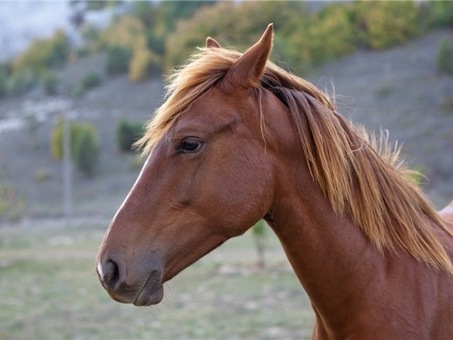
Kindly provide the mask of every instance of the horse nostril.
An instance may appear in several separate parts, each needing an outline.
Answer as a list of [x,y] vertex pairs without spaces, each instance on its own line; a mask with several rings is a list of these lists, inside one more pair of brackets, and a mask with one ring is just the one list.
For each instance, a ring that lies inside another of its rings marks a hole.
[[99,276],[103,282],[105,286],[110,287],[108,288],[114,289],[119,284],[120,280],[120,269],[118,263],[111,259],[108,259],[103,265],[100,261],[98,264],[97,269]]

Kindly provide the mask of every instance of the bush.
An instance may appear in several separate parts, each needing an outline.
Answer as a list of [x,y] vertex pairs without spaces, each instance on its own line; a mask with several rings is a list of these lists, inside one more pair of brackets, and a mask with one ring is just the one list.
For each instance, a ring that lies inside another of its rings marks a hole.
[[19,198],[17,192],[14,187],[6,183],[0,182],[0,218],[5,218],[11,220],[16,220],[20,218],[23,214],[24,208],[24,204],[23,200]]
[[86,124],[80,126],[75,141],[73,158],[78,169],[83,173],[89,176],[93,176],[97,163],[98,163],[100,147],[97,141],[95,126]]
[[50,96],[57,94],[58,91],[59,79],[55,72],[50,71],[46,72],[42,75],[42,80],[44,88],[46,94]]
[[0,99],[5,98],[8,94],[8,74],[5,66],[4,65],[0,65]]
[[437,58],[437,69],[438,73],[453,74],[453,45],[449,40],[445,39],[443,39],[440,44],[438,49]]
[[438,0],[429,3],[431,6],[431,16],[432,26],[437,27],[453,27],[453,2],[449,1]]
[[357,30],[357,44],[376,49],[385,49],[402,43],[420,34],[422,28],[420,26],[421,20],[418,7],[414,2],[405,1],[397,2],[386,2],[361,2],[353,3],[349,14],[351,19],[355,23]]
[[[64,155],[63,154],[63,125],[64,121],[62,117],[57,123],[54,128],[51,135],[50,144],[51,153],[54,159],[58,160],[62,160]],[[74,154],[74,150],[75,140],[77,133],[78,126],[73,123],[71,123],[69,127],[70,133],[71,154]]]
[[134,53],[129,65],[129,80],[133,82],[141,82],[147,79],[149,75],[150,68],[153,57],[152,53],[144,47],[134,49]]
[[96,73],[92,72],[90,72],[86,74],[85,75],[82,79],[81,83],[81,87],[83,90],[87,90],[95,87],[100,85],[102,83],[102,79],[100,75]]
[[[80,143],[92,143],[97,145],[97,148],[99,148],[96,138],[96,130],[94,126],[90,124],[70,123],[69,126],[70,135],[71,153],[71,157],[75,162],[77,157],[84,157],[87,155],[82,155],[83,151],[80,150]],[[64,120],[60,119],[53,129],[52,134],[50,140],[50,147],[53,158],[57,160],[62,160],[64,155],[63,154],[63,126]],[[87,152],[92,152],[95,147],[91,145],[86,147],[91,150]],[[81,142],[80,139],[93,139],[88,142],[85,141]],[[85,135],[89,135],[89,137],[83,136]]]
[[39,73],[48,69],[57,68],[63,66],[69,54],[69,46],[64,31],[56,31],[51,38],[35,40],[26,51],[22,53],[19,57],[14,60],[13,65],[14,72],[15,71],[29,70],[35,73]]
[[119,149],[122,151],[128,152],[133,150],[133,143],[143,136],[145,129],[144,124],[136,122],[131,121],[127,119],[122,119],[118,124],[116,130],[116,137]]
[[259,220],[252,228],[252,235],[255,241],[255,248],[257,252],[258,262],[258,266],[262,268],[266,267],[265,266],[265,254],[264,256],[265,250],[266,226],[267,225],[264,220]]
[[32,89],[36,86],[38,79],[36,75],[30,70],[19,70],[21,71],[16,71],[11,74],[7,81],[7,91],[8,95],[20,95],[28,93]]
[[[90,124],[71,123],[69,127],[70,133],[71,157],[80,171],[88,175],[93,175],[99,155],[100,147],[97,141],[96,130],[94,126]],[[60,119],[52,131],[51,140],[51,150],[53,157],[57,160],[63,159],[63,119]]]
[[131,60],[132,54],[131,50],[127,48],[119,46],[109,46],[106,51],[106,70],[107,74],[112,75],[124,74],[128,72],[130,60]]

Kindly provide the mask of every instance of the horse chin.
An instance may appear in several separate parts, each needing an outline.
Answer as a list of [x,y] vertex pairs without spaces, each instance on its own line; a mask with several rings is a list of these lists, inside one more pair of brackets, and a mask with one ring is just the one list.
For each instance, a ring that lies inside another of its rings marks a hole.
[[148,284],[148,281],[143,288],[139,293],[133,303],[136,306],[146,306],[155,305],[161,302],[164,296],[164,289],[162,283],[157,284]]

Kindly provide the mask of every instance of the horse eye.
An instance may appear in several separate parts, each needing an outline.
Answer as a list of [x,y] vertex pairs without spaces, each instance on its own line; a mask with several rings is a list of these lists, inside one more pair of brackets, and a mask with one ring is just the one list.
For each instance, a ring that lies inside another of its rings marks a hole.
[[179,151],[183,153],[193,153],[199,151],[202,146],[202,142],[198,140],[190,138],[188,138],[182,141],[180,146]]

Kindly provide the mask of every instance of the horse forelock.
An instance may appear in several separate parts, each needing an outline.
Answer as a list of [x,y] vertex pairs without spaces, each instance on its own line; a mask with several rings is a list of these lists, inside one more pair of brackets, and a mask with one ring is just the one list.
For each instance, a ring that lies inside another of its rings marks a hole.
[[[261,80],[261,87],[269,90],[289,107],[298,130],[302,148],[312,176],[331,203],[334,210],[340,214],[348,214],[382,253],[399,248],[431,266],[453,272],[452,264],[431,224],[433,222],[449,233],[439,215],[410,178],[411,173],[398,158],[399,148],[391,148],[385,135],[378,139],[357,127],[338,114],[329,96],[310,83],[285,71],[269,61]],[[202,48],[186,65],[173,73],[169,78],[165,103],[156,112],[153,119],[149,122],[145,134],[135,145],[144,149],[145,154],[150,153],[176,120],[192,103],[210,90],[217,82],[223,78],[234,63],[242,54],[238,52],[221,48]]]
[[148,122],[145,134],[135,145],[143,150],[145,154],[149,154],[179,116],[197,99],[207,92],[221,79],[224,77],[235,61],[239,58],[241,54],[235,51],[218,48],[200,48],[199,53],[194,54],[189,60],[187,64],[179,69],[175,69],[168,79],[164,104],[156,110],[153,118]]

